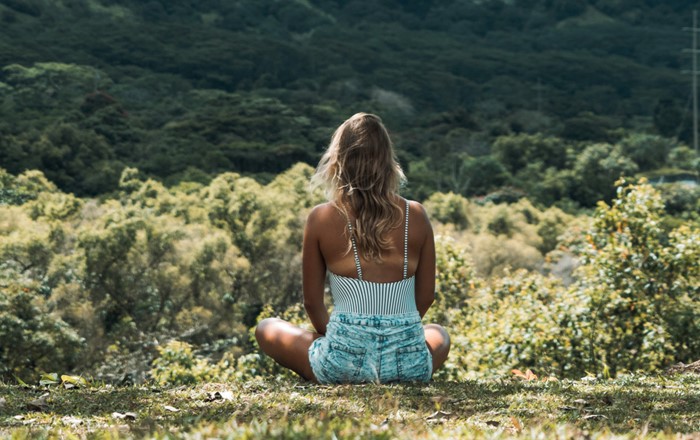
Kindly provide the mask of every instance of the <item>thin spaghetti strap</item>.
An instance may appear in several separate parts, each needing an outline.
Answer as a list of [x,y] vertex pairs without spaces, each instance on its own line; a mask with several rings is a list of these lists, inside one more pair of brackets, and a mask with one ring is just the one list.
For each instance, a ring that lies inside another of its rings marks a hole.
[[362,271],[359,257],[355,239],[354,237],[352,223],[348,220],[348,227],[350,232],[350,236],[353,249],[356,268],[359,280],[362,281],[363,279],[362,275]]
[[403,275],[403,279],[407,279],[408,267],[408,232],[409,210],[409,202],[406,198],[405,228],[404,239],[404,256]]

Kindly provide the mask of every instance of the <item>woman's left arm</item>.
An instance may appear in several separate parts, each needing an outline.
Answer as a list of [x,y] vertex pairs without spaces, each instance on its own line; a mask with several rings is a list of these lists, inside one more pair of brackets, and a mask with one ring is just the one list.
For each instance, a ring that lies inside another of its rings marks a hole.
[[424,240],[420,250],[420,254],[416,271],[416,305],[421,318],[425,315],[430,307],[434,303],[435,292],[436,260],[434,238],[433,230],[426,212],[422,205],[416,203],[420,209]]
[[325,335],[326,331],[326,327],[329,320],[329,314],[324,302],[324,292],[326,273],[326,265],[321,252],[320,248],[318,231],[322,231],[319,219],[319,208],[317,207],[310,213],[306,223],[304,234],[302,256],[302,266],[304,305],[306,311],[314,327],[319,334]]

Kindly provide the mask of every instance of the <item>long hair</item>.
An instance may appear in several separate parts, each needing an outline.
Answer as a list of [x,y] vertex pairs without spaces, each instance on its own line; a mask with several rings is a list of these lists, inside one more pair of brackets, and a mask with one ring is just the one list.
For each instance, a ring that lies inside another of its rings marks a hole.
[[[386,129],[378,116],[365,113],[357,113],[341,124],[332,136],[330,144],[320,161],[312,180],[314,184],[324,187],[328,199],[353,225],[351,232],[365,259],[382,262],[382,252],[391,248],[387,232],[400,226],[402,222],[402,208],[396,196],[401,185],[405,180],[405,176],[396,158],[392,142]],[[356,218],[350,219],[349,212],[353,212]]]

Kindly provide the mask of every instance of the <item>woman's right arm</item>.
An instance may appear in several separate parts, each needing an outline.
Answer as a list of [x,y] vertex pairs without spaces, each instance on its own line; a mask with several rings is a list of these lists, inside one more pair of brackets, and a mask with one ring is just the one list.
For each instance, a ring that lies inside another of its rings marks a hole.
[[317,333],[325,336],[326,328],[329,319],[328,311],[324,302],[324,296],[326,272],[326,265],[320,249],[319,236],[319,231],[323,231],[319,214],[319,207],[315,207],[310,214],[306,223],[304,234],[302,256],[302,268],[304,304],[305,309]]

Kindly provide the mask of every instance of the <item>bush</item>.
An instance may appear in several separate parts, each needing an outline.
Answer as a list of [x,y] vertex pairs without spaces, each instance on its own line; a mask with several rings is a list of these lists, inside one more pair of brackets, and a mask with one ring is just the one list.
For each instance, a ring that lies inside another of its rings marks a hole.
[[579,377],[589,372],[612,376],[629,371],[656,371],[678,361],[688,362],[700,358],[700,341],[694,336],[700,333],[700,269],[696,262],[700,251],[700,229],[685,224],[667,234],[662,228],[663,204],[659,193],[645,183],[634,185],[622,181],[617,190],[617,197],[610,206],[601,202],[585,243],[577,247],[583,262],[577,272],[577,281],[567,288],[555,279],[521,271],[493,279],[486,286],[478,288],[464,305],[446,310],[443,315],[453,340],[453,348],[445,370],[438,377],[460,380],[477,376],[506,374],[510,368],[528,368],[562,377]]
[[700,186],[692,186],[680,183],[670,183],[658,185],[656,187],[663,197],[665,212],[671,215],[691,218],[700,219]]
[[7,380],[13,374],[31,383],[40,372],[71,371],[77,367],[84,341],[68,324],[56,316],[49,303],[32,287],[14,284],[0,288],[0,378]]
[[674,361],[696,360],[700,355],[700,344],[693,335],[700,334],[699,320],[700,269],[697,264],[697,257],[700,253],[700,230],[685,225],[667,234],[662,228],[663,202],[659,193],[646,183],[634,185],[621,180],[617,189],[617,197],[610,206],[601,203],[596,213],[594,226],[590,233],[589,245],[585,251],[578,286],[591,300],[591,342],[596,369],[609,368],[613,376],[617,371],[638,369],[653,370],[667,366]]
[[586,301],[579,295],[568,293],[558,281],[533,273],[519,271],[512,274],[508,273],[475,293],[467,308],[451,310],[448,314],[449,319],[448,328],[452,336],[452,349],[444,370],[438,377],[443,379],[462,380],[483,376],[502,376],[514,368],[530,368],[541,373],[547,372],[558,377],[570,377],[582,374],[588,366],[585,341]]
[[161,385],[192,385],[203,382],[210,381],[219,376],[219,371],[208,363],[205,359],[198,358],[193,354],[191,345],[186,343],[174,340],[169,342],[163,346],[158,347],[159,356],[153,361],[150,373],[153,380]]
[[477,280],[468,254],[466,249],[458,246],[454,239],[444,236],[436,236],[436,285],[435,289],[436,295],[435,302],[429,310],[426,320],[440,323],[444,322],[446,313],[451,309],[461,309],[467,305],[472,292],[476,286]]
[[666,162],[669,152],[676,145],[673,140],[654,135],[642,134],[631,134],[620,141],[620,145],[623,153],[634,161],[641,171],[651,170],[662,167]]
[[431,195],[429,199],[424,203],[427,211],[433,219],[445,224],[452,224],[458,229],[465,229],[470,226],[469,213],[469,201],[465,198],[452,192],[446,193],[440,193],[438,192]]
[[600,200],[610,201],[615,195],[615,182],[622,176],[634,175],[637,170],[636,164],[622,153],[621,147],[608,144],[602,143],[587,146],[577,158],[574,167],[574,176],[576,184],[574,190],[573,199],[582,205],[592,207]]

